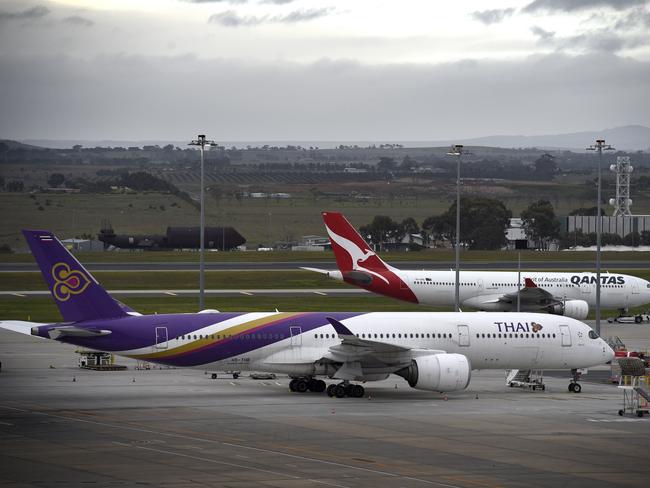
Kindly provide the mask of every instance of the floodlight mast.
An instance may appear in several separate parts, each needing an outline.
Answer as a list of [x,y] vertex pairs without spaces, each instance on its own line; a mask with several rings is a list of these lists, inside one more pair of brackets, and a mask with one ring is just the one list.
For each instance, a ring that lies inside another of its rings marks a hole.
[[459,283],[460,263],[460,167],[462,155],[468,153],[464,150],[464,146],[456,144],[452,146],[449,152],[445,154],[457,157],[456,199],[456,225],[455,248],[455,292],[454,307],[456,312],[460,311]]
[[205,308],[205,251],[205,238],[205,220],[204,197],[204,154],[205,146],[218,146],[213,140],[206,140],[206,135],[198,135],[197,139],[191,141],[188,145],[199,146],[200,156],[200,241],[200,258],[199,281],[199,311],[204,310]]
[[591,151],[597,151],[598,155],[597,204],[596,229],[597,246],[596,253],[596,306],[596,316],[595,331],[599,336],[601,332],[601,312],[600,307],[601,285],[601,239],[602,227],[601,204],[601,185],[602,152],[615,150],[612,146],[605,143],[605,139],[597,139],[595,145],[591,145],[585,149]]

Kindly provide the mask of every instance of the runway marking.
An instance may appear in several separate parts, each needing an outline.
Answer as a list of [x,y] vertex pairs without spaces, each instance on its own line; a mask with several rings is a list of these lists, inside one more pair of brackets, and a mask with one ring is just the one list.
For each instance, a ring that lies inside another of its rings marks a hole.
[[628,422],[642,422],[650,420],[650,419],[646,418],[631,418],[609,419],[598,419],[586,418],[585,420],[592,422],[605,423]]
[[253,294],[249,292],[243,291],[238,292],[244,295],[250,296],[254,295]]
[[[106,427],[150,434],[161,436],[195,441],[250,450],[295,459],[360,471],[396,478],[401,478],[426,484],[450,488],[462,488],[458,485],[448,484],[419,478],[409,477],[385,471],[377,470],[336,462],[319,459],[305,456],[301,456],[284,452],[232,443],[186,435],[122,425],[117,425],[100,421],[63,416],[32,410],[0,405],[0,408],[10,409],[18,411],[76,422],[92,424]],[[166,451],[140,446],[132,446],[139,449],[145,449],[164,453]],[[202,459],[197,457],[172,452],[171,454],[197,459]],[[216,463],[219,462],[209,459],[206,461]],[[256,469],[249,466],[245,466],[246,469]]]
[[26,297],[26,295],[21,293],[12,293],[12,295],[19,297]]
[[123,446],[166,454],[174,456],[182,457],[196,460],[210,463],[223,465],[261,472],[275,475],[281,477],[287,477],[295,479],[301,479],[301,477],[297,476],[254,467],[249,465],[244,465],[211,459],[187,454],[149,447],[136,445],[132,445],[114,441],[113,443]]
[[315,291],[312,293],[323,296],[327,296],[327,294],[323,292],[317,291]]
[[167,294],[165,295],[173,296],[177,296],[177,294],[173,292],[169,291],[163,293]]
[[342,488],[349,488],[349,487],[345,485],[332,483],[319,480],[315,479],[307,479],[307,481],[311,481],[312,482],[326,485],[331,486]]

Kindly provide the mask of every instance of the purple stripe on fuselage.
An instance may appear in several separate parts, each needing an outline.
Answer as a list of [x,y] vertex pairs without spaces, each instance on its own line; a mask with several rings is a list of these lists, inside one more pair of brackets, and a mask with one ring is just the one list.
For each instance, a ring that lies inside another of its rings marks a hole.
[[[76,345],[111,352],[116,352],[141,348],[155,345],[155,327],[167,327],[168,337],[173,338],[191,333],[202,328],[228,320],[246,314],[239,312],[229,313],[177,314],[167,314],[136,316],[131,316],[115,319],[86,321],[74,323],[75,327],[106,330],[110,330],[111,334],[104,336],[87,338],[77,337],[65,337],[64,341]],[[47,331],[62,324],[54,324],[39,327],[39,336],[49,338]]]
[[[314,313],[306,313],[298,316],[285,318],[279,321],[256,328],[256,332],[248,331],[233,337],[228,340],[211,344],[198,350],[191,351],[175,356],[151,360],[151,361],[176,366],[194,366],[228,359],[290,338],[291,334],[290,327],[300,327],[302,334],[323,326],[331,326],[326,317],[335,315],[338,320],[344,320],[351,317],[361,315],[361,313],[338,313],[334,314]],[[258,338],[258,333],[263,336]]]
[[[156,327],[167,327],[170,341],[170,348],[174,346],[174,338],[189,334],[210,325],[221,323],[232,318],[247,315],[247,313],[232,312],[209,314],[174,314],[138,316],[106,320],[75,323],[75,327],[81,327],[93,329],[110,330],[112,334],[96,337],[64,337],[61,341],[88,348],[117,353],[124,351],[155,346]],[[290,338],[292,325],[300,327],[302,334],[322,326],[332,327],[326,317],[332,317],[340,321],[364,314],[364,312],[335,312],[331,313],[313,312],[306,312],[274,320],[269,316],[270,322],[244,331],[227,339],[208,344],[193,350],[165,357],[148,359],[152,362],[177,366],[194,366],[224,360]],[[39,335],[48,338],[48,331],[58,324],[39,327]],[[252,316],[250,321],[257,320]]]

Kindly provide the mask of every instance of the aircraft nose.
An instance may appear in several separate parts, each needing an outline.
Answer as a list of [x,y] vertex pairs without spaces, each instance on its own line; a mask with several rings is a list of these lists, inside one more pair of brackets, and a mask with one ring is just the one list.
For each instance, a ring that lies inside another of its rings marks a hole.
[[615,356],[615,353],[613,349],[604,341],[603,342],[603,352],[604,362],[607,363],[613,360]]

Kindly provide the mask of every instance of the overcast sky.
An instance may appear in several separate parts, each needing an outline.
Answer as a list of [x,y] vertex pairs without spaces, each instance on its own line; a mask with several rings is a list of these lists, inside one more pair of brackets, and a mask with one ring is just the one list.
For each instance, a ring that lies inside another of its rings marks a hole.
[[496,134],[546,134],[598,129],[630,124],[650,125],[650,4],[644,0],[526,0],[520,1],[340,0],[112,0],[0,1],[0,138],[183,140],[202,132],[221,141],[325,140],[422,141],[473,137]]

